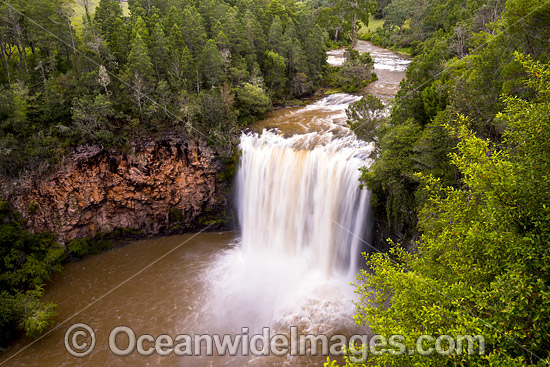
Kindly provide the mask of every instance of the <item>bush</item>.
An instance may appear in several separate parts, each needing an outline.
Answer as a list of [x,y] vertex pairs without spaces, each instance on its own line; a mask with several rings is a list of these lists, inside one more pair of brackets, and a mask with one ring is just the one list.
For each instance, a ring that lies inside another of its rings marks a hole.
[[55,312],[55,304],[44,304],[39,300],[43,295],[43,285],[50,275],[52,271],[61,270],[61,264],[65,257],[65,249],[58,244],[51,234],[44,233],[32,234],[25,230],[22,220],[11,208],[8,203],[0,201],[0,336],[0,344],[5,345],[18,335],[20,329],[30,336],[36,337],[52,325]]
[[237,99],[237,107],[241,118],[246,118],[250,116],[260,116],[272,110],[272,104],[270,98],[266,94],[264,90],[247,82],[243,87],[236,89]]

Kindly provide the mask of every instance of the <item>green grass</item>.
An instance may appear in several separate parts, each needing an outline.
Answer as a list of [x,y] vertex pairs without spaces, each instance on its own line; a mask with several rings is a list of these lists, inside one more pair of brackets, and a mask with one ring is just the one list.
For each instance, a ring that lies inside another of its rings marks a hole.
[[[369,22],[368,26],[363,26],[365,25],[361,23],[361,27],[358,32],[358,37],[365,34],[369,34],[374,32],[378,29],[384,28],[383,27],[383,25],[385,21],[385,19],[376,19],[372,16],[369,17]],[[411,28],[410,27],[410,19],[407,19],[403,25],[403,29]]]
[[370,16],[369,20],[368,27],[362,27],[359,33],[370,33],[376,31],[378,28],[382,28],[385,21],[384,19],[375,19],[374,17]]
[[[85,15],[85,10],[83,6],[76,1],[73,8],[74,12],[72,19],[73,26],[78,34],[82,31],[83,22],[83,18]],[[99,3],[100,0],[90,0],[90,14],[93,16],[96,7]],[[124,16],[129,16],[128,2],[123,2],[123,12]]]
[[[72,20],[73,26],[78,34],[82,31],[83,22],[83,18],[85,15],[85,8],[77,1],[75,1],[73,11],[74,9],[74,15],[73,13]],[[99,1],[100,0],[90,0],[90,11],[92,15],[94,11],[96,6]]]

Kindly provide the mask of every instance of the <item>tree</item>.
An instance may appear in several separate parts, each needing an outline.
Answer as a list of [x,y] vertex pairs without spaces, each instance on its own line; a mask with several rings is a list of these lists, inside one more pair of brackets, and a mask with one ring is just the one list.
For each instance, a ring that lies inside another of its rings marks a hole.
[[[51,234],[41,233],[32,234],[26,230],[23,220],[12,209],[8,203],[0,200],[0,345],[5,346],[18,336],[21,329],[29,336],[36,337],[52,325],[55,314],[55,305],[51,303],[43,304],[40,300],[44,293],[43,287],[51,272],[61,270],[61,263],[65,257],[65,249],[58,245]],[[35,210],[40,210],[39,204],[35,203],[28,209]]]
[[336,14],[336,10],[331,7],[325,7],[320,9],[316,18],[316,22],[322,29],[326,29],[332,31],[334,35],[334,42],[338,41],[339,32],[343,30],[342,24],[343,20]]
[[152,36],[153,41],[150,48],[151,52],[153,65],[156,72],[157,80],[165,79],[164,78],[166,74],[167,65],[169,61],[168,43],[165,36],[163,29],[162,24],[159,23],[155,24]]
[[111,135],[108,133],[109,119],[113,117],[115,113],[110,101],[104,94],[99,94],[94,97],[89,95],[81,97],[76,100],[72,109],[72,113],[74,126],[74,134],[84,141],[95,140],[101,140],[105,141],[106,134]]
[[202,72],[205,79],[206,85],[208,87],[216,86],[224,81],[225,75],[223,71],[223,61],[219,51],[214,40],[208,40],[202,52],[201,57]]
[[115,57],[119,65],[122,65],[126,63],[127,58],[129,50],[128,43],[129,31],[126,26],[124,22],[121,18],[116,18],[114,25],[114,30],[110,38],[109,46],[111,51]]
[[181,30],[186,44],[195,57],[199,55],[205,44],[207,38],[203,20],[201,16],[195,7],[191,6],[186,8],[183,12],[181,17],[182,21]]
[[392,0],[389,5],[385,7],[385,15],[386,13],[385,21],[392,26],[397,26],[402,33],[404,23],[411,15],[411,5],[413,2],[413,0]]
[[469,121],[463,116],[449,128],[459,139],[458,150],[452,154],[452,163],[459,169],[464,181],[462,188],[446,187],[436,177],[420,175],[429,199],[421,210],[420,225],[423,233],[413,253],[398,245],[393,245],[389,254],[371,254],[367,259],[372,272],[364,271],[358,290],[362,296],[357,306],[358,314],[356,320],[369,326],[374,333],[384,335],[405,335],[409,343],[421,334],[484,335],[486,352],[483,356],[453,353],[449,355],[432,355],[428,358],[406,353],[399,356],[387,354],[370,357],[378,364],[438,366],[450,363],[475,366],[496,365],[540,365],[550,358],[550,337],[546,331],[550,325],[550,298],[548,290],[550,249],[547,244],[550,239],[550,181],[546,175],[550,170],[550,159],[547,152],[550,147],[550,68],[519,54],[515,56],[529,74],[526,86],[533,89],[538,96],[529,101],[512,96],[503,98],[507,108],[496,117],[506,122],[508,127],[498,146],[479,138],[467,126]]
[[374,62],[368,53],[361,55],[355,50],[349,47],[344,54],[345,61],[340,71],[340,84],[346,92],[355,92],[367,85],[372,80],[372,71],[374,67]]
[[267,51],[266,54],[264,66],[265,74],[265,81],[267,85],[272,92],[274,98],[281,98],[285,92],[287,79],[285,75],[286,75],[286,68],[285,59],[277,53],[271,51]]
[[101,33],[109,43],[111,35],[114,33],[116,19],[122,18],[122,10],[118,0],[101,0],[95,10],[94,20]]
[[135,40],[137,35],[139,35],[141,39],[142,40],[148,45],[150,41],[150,35],[145,22],[141,16],[138,16],[132,28],[131,36],[130,40]]
[[367,95],[355,102],[346,109],[347,122],[360,139],[370,142],[377,142],[377,131],[385,116],[385,107],[381,100],[372,95]]
[[271,50],[276,53],[280,55],[284,55],[287,51],[289,45],[286,38],[283,33],[283,26],[281,21],[279,17],[275,16],[271,25],[269,29],[268,38],[268,43]]
[[351,37],[351,43],[352,47],[355,46],[356,40],[356,33],[359,20],[366,26],[368,26],[369,19],[369,15],[375,12],[377,8],[377,3],[373,1],[369,0],[339,0],[336,5],[338,11],[342,14],[344,19],[351,25],[352,32]]
[[247,45],[247,41],[244,27],[240,20],[239,20],[237,12],[234,8],[230,8],[226,13],[223,19],[218,23],[213,31],[214,34],[218,34],[219,32],[223,32],[227,37],[227,38],[231,40],[230,45],[230,50],[232,54],[236,54],[241,53],[245,51]]
[[126,70],[126,76],[125,78],[131,86],[131,92],[138,107],[141,115],[142,114],[145,100],[152,87],[154,71],[148,51],[146,42],[141,37],[140,33],[136,32],[135,38],[132,42]]
[[258,87],[247,83],[242,87],[237,89],[237,106],[240,113],[243,117],[252,116],[264,115],[267,112],[271,111],[272,107],[271,101],[264,91]]

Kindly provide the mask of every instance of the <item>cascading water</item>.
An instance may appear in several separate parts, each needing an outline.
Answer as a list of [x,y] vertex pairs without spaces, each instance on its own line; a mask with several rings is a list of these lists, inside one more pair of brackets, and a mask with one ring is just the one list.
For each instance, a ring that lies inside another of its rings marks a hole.
[[[219,254],[212,267],[205,272],[211,290],[205,314],[212,315],[211,320],[217,327],[216,331],[238,333],[242,327],[249,327],[252,332],[259,332],[264,327],[270,327],[273,333],[288,333],[289,326],[297,326],[301,334],[327,335],[364,333],[353,324],[354,306],[354,289],[350,284],[358,270],[368,226],[369,192],[360,188],[360,168],[369,164],[370,145],[357,139],[344,122],[346,107],[361,97],[336,93],[307,106],[284,112],[290,119],[279,119],[280,125],[275,124],[259,133],[243,134],[240,141],[241,156],[240,167],[237,174],[237,198],[241,236],[234,248]],[[259,366],[280,365],[282,361],[270,362],[263,359]],[[289,364],[299,363],[293,360]]]
[[[357,237],[368,238],[368,233],[361,233],[361,223],[368,223],[368,193],[358,189],[358,167],[368,164],[369,146],[355,138],[344,123],[346,107],[360,97],[344,94],[335,94],[308,105],[278,110],[252,127],[258,134],[243,135],[241,143],[242,159],[238,185],[242,232],[202,233],[145,240],[67,265],[63,274],[58,274],[46,293],[48,300],[58,304],[59,320],[71,319],[70,323],[82,322],[91,325],[98,338],[94,353],[77,361],[84,366],[117,366],[121,364],[188,367],[321,366],[327,358],[286,355],[280,358],[245,355],[231,356],[144,356],[134,353],[122,360],[110,352],[106,339],[115,326],[128,325],[138,334],[199,335],[214,333],[236,335],[245,327],[250,327],[250,335],[261,332],[261,328],[268,326],[273,334],[287,334],[290,326],[296,326],[301,334],[349,335],[370,333],[366,327],[357,328],[354,323],[354,287],[349,285],[361,259],[356,258],[362,245]],[[76,362],[62,343],[67,325],[61,325],[37,341],[22,340],[0,357],[1,363],[13,357],[7,365],[35,366],[38,357],[44,365],[72,365]],[[389,101],[398,90],[408,59],[358,40],[357,49],[373,54],[378,80],[370,84],[364,91]],[[341,64],[342,51],[332,53],[328,61]]]
[[369,147],[351,135],[335,138],[332,133],[312,133],[286,138],[274,132],[265,131],[261,134],[242,135],[240,147],[242,152],[241,165],[237,179],[239,207],[239,218],[242,230],[242,244],[245,254],[257,251],[299,260],[302,266],[310,271],[318,271],[328,278],[335,273],[351,275],[356,273],[367,217],[368,201],[368,191],[360,189],[359,169],[364,166]]
[[294,112],[294,117],[323,116],[307,133],[293,134],[287,129],[288,136],[281,134],[279,130],[265,130],[261,133],[242,134],[240,147],[242,155],[237,178],[237,197],[241,232],[240,245],[220,256],[213,269],[224,274],[223,278],[212,281],[212,295],[219,301],[210,303],[220,305],[214,312],[225,326],[234,329],[245,325],[255,329],[278,324],[282,327],[307,322],[305,329],[329,328],[339,325],[350,325],[354,309],[352,302],[354,288],[349,285],[358,269],[368,215],[368,191],[360,189],[360,168],[368,164],[371,146],[361,141],[342,123],[346,107],[360,97],[344,94],[328,97]]

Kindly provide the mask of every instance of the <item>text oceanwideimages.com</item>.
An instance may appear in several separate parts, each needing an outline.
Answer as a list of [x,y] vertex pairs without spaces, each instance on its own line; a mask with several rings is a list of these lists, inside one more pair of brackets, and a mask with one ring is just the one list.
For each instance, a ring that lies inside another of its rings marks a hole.
[[[379,355],[387,353],[397,356],[406,354],[428,356],[433,354],[448,355],[469,355],[485,353],[485,338],[481,335],[441,335],[437,336],[422,335],[411,341],[403,335],[384,336],[380,335],[356,335],[348,336],[340,334],[328,335],[300,334],[296,326],[289,327],[288,333],[273,333],[270,328],[264,327],[260,333],[251,333],[249,328],[243,327],[239,334],[188,334],[168,335],[136,334],[129,326],[116,326],[109,334],[108,343],[109,350],[117,356],[124,357],[136,353],[142,356],[158,355],[163,356],[235,356],[239,355],[268,356],[343,356],[348,349],[355,362],[365,361],[368,355]],[[85,357],[91,354],[96,346],[97,338],[92,328],[86,324],[78,323],[73,325],[67,329],[64,340],[67,351],[74,357]]]

